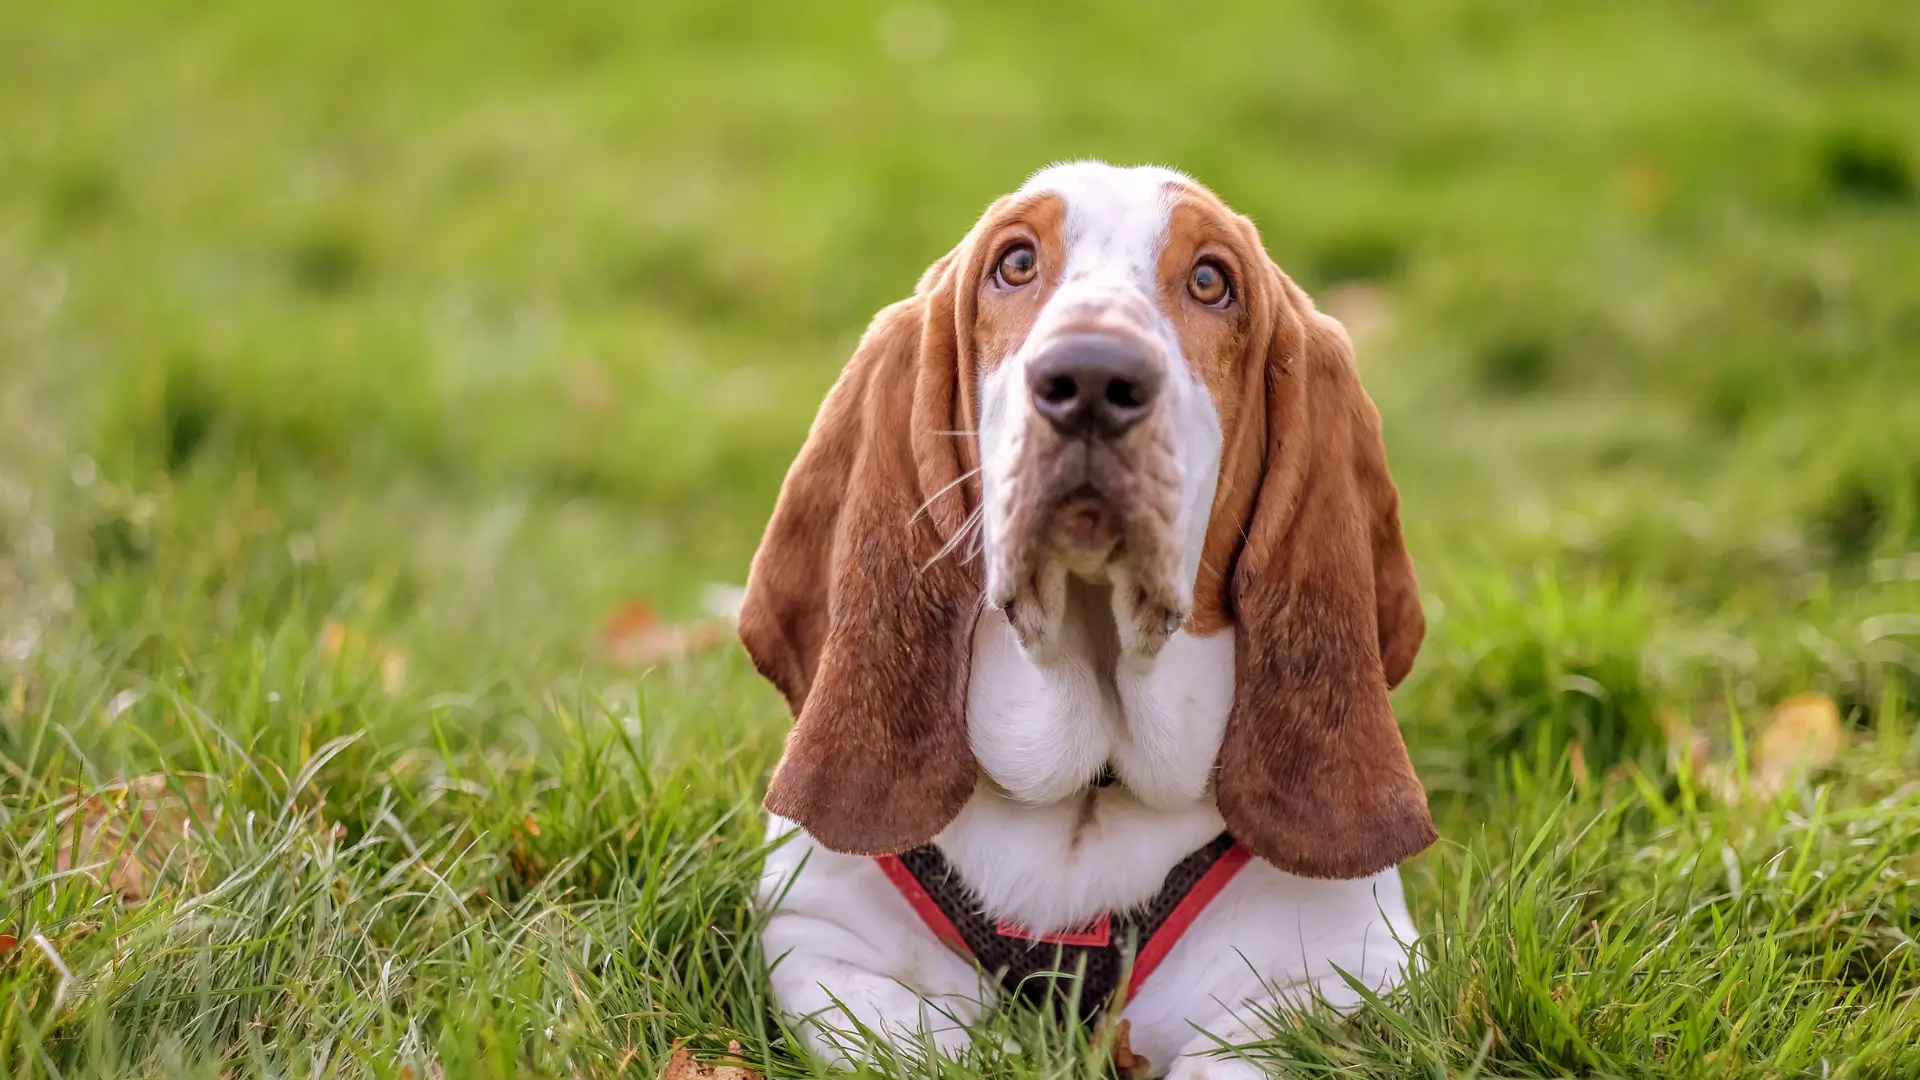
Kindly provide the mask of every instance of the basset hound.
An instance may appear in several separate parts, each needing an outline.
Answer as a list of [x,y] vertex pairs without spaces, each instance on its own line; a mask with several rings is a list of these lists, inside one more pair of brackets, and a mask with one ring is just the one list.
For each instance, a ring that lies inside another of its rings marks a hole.
[[1132,1051],[1177,1077],[1260,1076],[1254,1063],[1218,1050],[1259,1037],[1261,1018],[1316,993],[1340,1007],[1360,1000],[1350,983],[1386,989],[1402,979],[1414,933],[1395,866],[1432,843],[1436,831],[1387,698],[1412,666],[1425,626],[1374,406],[1360,385],[1348,336],[1267,256],[1254,226],[1200,184],[1174,171],[1079,162],[1049,167],[991,206],[963,240],[924,272],[912,296],[879,312],[825,401],[785,481],[748,578],[738,629],[756,668],[783,693],[796,719],[766,797],[774,846],[763,875],[764,943],[776,1005],[824,1058],[858,1058],[862,1026],[908,1053],[961,1051],[970,1025],[1008,991],[1062,1004],[1049,972],[1071,969],[1102,996],[1072,998],[1075,1015],[1127,1021]]

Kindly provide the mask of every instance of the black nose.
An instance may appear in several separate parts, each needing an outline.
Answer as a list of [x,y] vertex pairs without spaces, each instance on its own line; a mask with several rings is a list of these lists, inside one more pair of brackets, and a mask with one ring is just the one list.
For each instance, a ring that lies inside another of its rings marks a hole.
[[1028,380],[1034,406],[1062,435],[1118,438],[1148,414],[1160,387],[1160,369],[1144,347],[1123,339],[1102,335],[1075,335],[1052,344],[1029,365]]

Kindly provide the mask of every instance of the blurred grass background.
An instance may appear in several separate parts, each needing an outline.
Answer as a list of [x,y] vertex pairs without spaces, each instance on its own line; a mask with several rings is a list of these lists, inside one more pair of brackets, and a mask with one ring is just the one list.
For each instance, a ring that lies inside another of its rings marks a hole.
[[[1920,22],[1906,4],[1225,3],[1179,13],[1154,4],[73,3],[0,7],[0,809],[12,856],[0,854],[0,958],[0,1049],[11,1067],[423,1070],[650,1073],[673,1039],[742,1037],[767,1069],[798,1069],[764,1018],[741,892],[752,871],[755,788],[777,748],[785,713],[731,645],[643,671],[604,654],[606,621],[637,599],[671,620],[694,618],[706,583],[740,581],[785,467],[860,330],[997,197],[1044,163],[1083,155],[1184,168],[1260,223],[1271,254],[1352,329],[1385,426],[1433,629],[1397,708],[1450,843],[1408,871],[1428,929],[1483,979],[1413,989],[1398,1026],[1308,1028],[1274,1053],[1362,1072],[1417,1060],[1533,1076],[1661,1062],[1676,1075],[1911,1067],[1916,805],[1906,747],[1920,685]],[[1601,866],[1667,859],[1592,918],[1651,948],[1662,918],[1712,917],[1688,963],[1755,955],[1787,926],[1824,926],[1805,963],[1719,991],[1645,985],[1572,939],[1531,953],[1493,931],[1522,895],[1577,904]],[[1700,795],[1667,744],[1688,726],[1732,759],[1778,700],[1804,690],[1832,696],[1850,732],[1841,764],[1770,809]],[[158,775],[200,819],[195,845],[167,846],[135,906],[55,855],[94,794]],[[1660,894],[1657,881],[1710,867],[1735,898],[1776,851],[1800,846],[1807,881],[1852,881],[1848,894],[1710,910]],[[1027,1037],[1030,1054],[975,1063],[991,1071],[1065,1068]],[[1816,999],[1867,1034],[1794,1026]],[[1639,992],[1679,996],[1621,1018],[1602,1006]],[[1627,981],[1563,992],[1554,978],[1609,970]]]

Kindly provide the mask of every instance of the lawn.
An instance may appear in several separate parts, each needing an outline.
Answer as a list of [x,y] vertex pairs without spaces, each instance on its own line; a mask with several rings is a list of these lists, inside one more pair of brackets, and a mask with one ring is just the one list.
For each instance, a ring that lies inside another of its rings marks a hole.
[[[902,4],[199,3],[67,0],[0,5],[0,1070],[25,1075],[655,1076],[672,1047],[740,1051],[770,1077],[809,1073],[771,1017],[747,899],[760,854],[759,792],[788,718],[736,646],[699,620],[709,586],[739,583],[785,467],[859,331],[998,196],[1047,161],[1086,155],[1183,167],[1260,223],[1271,253],[1355,332],[1365,381],[1381,407],[1431,630],[1396,706],[1444,839],[1405,867],[1425,968],[1407,987],[1352,1016],[1294,1015],[1253,1052],[1285,1076],[1910,1077],[1920,1066],[1920,21],[1904,3],[1528,3]],[[1029,1015],[1004,1014],[948,1076],[1096,1076],[1088,1050]],[[1804,728],[1832,740],[1813,754],[1781,735]]]

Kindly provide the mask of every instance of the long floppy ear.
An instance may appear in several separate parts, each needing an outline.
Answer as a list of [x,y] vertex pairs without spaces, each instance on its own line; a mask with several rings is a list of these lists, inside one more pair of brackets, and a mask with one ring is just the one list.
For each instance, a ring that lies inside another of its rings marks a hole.
[[1276,270],[1280,285],[1265,375],[1264,471],[1231,586],[1236,630],[1236,695],[1220,757],[1215,789],[1220,809],[1235,838],[1283,870],[1310,877],[1355,878],[1388,869],[1437,839],[1426,802],[1388,702],[1388,693],[1409,671],[1425,630],[1415,579],[1401,533],[1397,492],[1388,471],[1376,408],[1360,385],[1348,336],[1335,320],[1316,311],[1302,292]]
[[965,729],[965,700],[972,629],[983,599],[978,573],[957,549],[972,488],[963,482],[961,424],[956,421],[957,349],[951,255],[927,271],[915,296],[879,312],[830,393],[787,477],[750,571],[739,619],[740,636],[759,671],[784,694],[796,719],[765,800],[769,810],[797,822],[828,849],[862,855],[897,851],[923,844],[954,818],[972,792],[978,772]]

